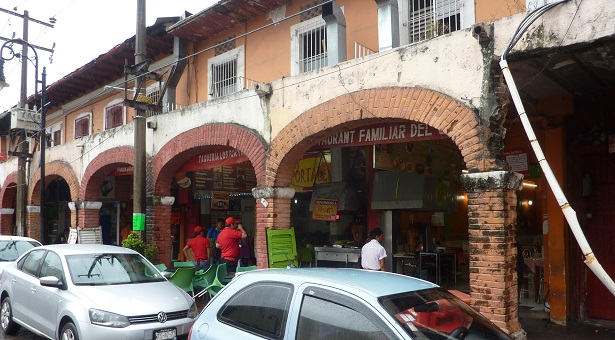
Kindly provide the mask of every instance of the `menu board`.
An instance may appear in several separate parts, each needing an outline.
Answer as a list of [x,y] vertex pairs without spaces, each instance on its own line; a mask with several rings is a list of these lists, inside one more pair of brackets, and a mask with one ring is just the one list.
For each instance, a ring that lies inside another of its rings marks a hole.
[[256,185],[256,176],[250,162],[244,162],[236,164],[229,165],[198,171],[194,171],[193,175],[194,181],[194,189],[197,190],[227,191],[238,192],[250,192]]
[[375,168],[383,170],[388,170],[420,174],[433,175],[446,178],[450,176],[458,175],[461,173],[463,162],[461,155],[456,147],[448,145],[447,141],[426,141],[418,143],[382,144],[375,147],[376,159]]

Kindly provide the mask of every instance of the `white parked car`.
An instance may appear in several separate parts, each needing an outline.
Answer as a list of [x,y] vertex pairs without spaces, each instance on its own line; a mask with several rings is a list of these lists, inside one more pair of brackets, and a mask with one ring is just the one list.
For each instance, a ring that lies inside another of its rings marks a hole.
[[6,235],[0,235],[0,275],[5,267],[16,260],[27,251],[34,247],[43,246],[40,242],[34,239],[27,237],[16,236]]
[[13,334],[22,326],[38,335],[51,339],[158,339],[186,339],[190,329],[198,313],[196,303],[192,297],[163,277],[157,269],[141,255],[133,250],[117,246],[81,244],[58,244],[33,248],[4,270],[0,285],[2,299],[0,315],[0,324],[5,334]]
[[389,339],[409,340],[413,339],[432,340],[473,339],[510,340],[509,336],[487,319],[451,293],[431,283],[412,277],[377,271],[341,268],[293,268],[260,270],[240,273],[209,302],[197,319],[191,331],[190,340],[264,339],[299,339],[372,340]]

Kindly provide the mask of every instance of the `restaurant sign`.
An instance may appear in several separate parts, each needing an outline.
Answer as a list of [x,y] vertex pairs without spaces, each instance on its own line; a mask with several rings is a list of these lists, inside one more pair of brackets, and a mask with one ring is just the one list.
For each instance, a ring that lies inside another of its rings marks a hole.
[[248,161],[248,157],[235,148],[229,147],[224,147],[205,152],[192,158],[183,164],[179,171],[183,172],[204,170],[227,165],[231,165],[243,162]]
[[134,167],[132,166],[119,166],[121,167],[117,167],[110,175],[111,176],[122,176],[133,175],[134,173]]
[[291,180],[291,186],[294,187],[297,192],[302,192],[312,190],[314,185],[326,183],[331,183],[331,175],[330,156],[328,161],[319,154],[317,155],[305,157],[296,164],[293,176]]
[[434,128],[422,123],[413,122],[411,123],[380,124],[343,131],[330,136],[311,148],[310,151],[328,149],[336,147],[363,146],[368,145],[398,143],[419,141],[443,139],[447,138],[447,135]]
[[312,218],[314,220],[320,220],[332,222],[336,221],[336,219],[338,208],[338,200],[334,199],[317,198],[314,202]]

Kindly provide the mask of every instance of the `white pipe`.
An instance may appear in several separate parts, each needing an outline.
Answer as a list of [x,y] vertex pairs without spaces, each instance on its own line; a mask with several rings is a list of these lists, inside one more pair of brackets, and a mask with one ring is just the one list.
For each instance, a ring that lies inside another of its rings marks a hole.
[[584,256],[584,261],[590,269],[615,297],[615,283],[602,267],[595,256],[589,245],[582,231],[575,212],[570,205],[567,200],[545,157],[537,140],[524,108],[515,83],[506,60],[504,59],[500,61],[500,65],[517,111],[529,140],[543,172],[568,223],[579,245]]

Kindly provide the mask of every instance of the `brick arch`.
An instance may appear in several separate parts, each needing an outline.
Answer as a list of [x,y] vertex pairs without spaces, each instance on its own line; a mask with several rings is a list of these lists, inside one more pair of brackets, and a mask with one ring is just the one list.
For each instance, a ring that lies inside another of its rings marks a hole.
[[[78,197],[79,189],[79,183],[74,171],[69,163],[61,161],[55,161],[45,164],[45,183],[47,184],[58,177],[63,178],[68,184],[70,191],[71,199]],[[34,184],[29,187],[28,200],[29,204],[36,205],[40,204],[40,168],[38,168],[32,177],[31,182]]]
[[16,187],[18,180],[18,172],[12,172],[6,177],[0,192],[0,208],[14,208],[13,204],[15,199],[16,193],[17,192]]
[[415,121],[427,124],[447,134],[461,152],[467,169],[476,169],[480,171],[496,168],[496,163],[486,146],[482,135],[478,117],[471,108],[449,96],[429,89],[419,88],[387,87],[359,91],[343,95],[307,110],[282,129],[272,142],[268,151],[267,178],[270,182],[265,185],[280,186],[289,186],[295,164],[312,145],[337,132],[369,124],[384,122]]
[[134,166],[134,148],[124,146],[110,149],[101,153],[88,164],[81,183],[81,189],[79,195],[79,200],[90,201],[94,201],[98,200],[100,194],[99,191],[104,179],[114,170],[120,166]]
[[208,124],[187,131],[174,138],[162,147],[153,160],[153,167],[154,195],[168,195],[170,191],[173,175],[182,164],[202,152],[204,146],[230,146],[240,151],[248,157],[255,171],[258,186],[265,181],[265,141],[254,132],[236,124]]

